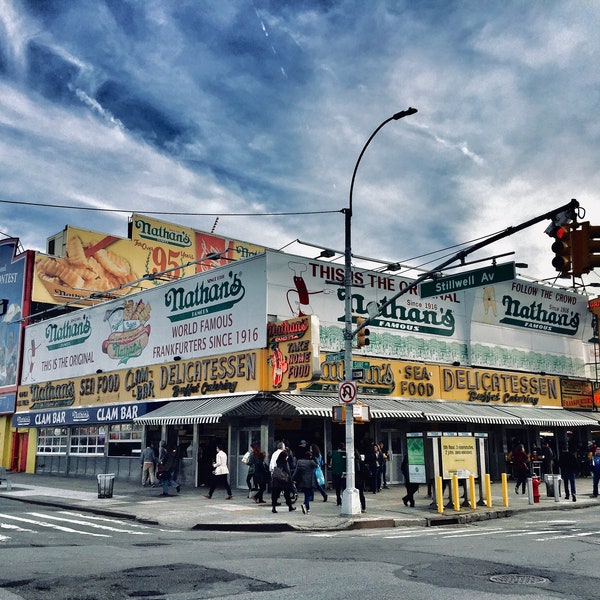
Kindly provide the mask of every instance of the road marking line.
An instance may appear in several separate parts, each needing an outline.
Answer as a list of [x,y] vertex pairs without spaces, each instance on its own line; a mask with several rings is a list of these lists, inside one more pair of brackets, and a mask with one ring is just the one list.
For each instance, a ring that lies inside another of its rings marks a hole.
[[36,517],[44,518],[56,521],[66,522],[70,524],[87,526],[92,528],[133,535],[149,535],[150,532],[133,531],[129,530],[121,529],[105,525],[101,525],[90,521],[69,519],[52,515],[47,515],[30,511],[29,515]]
[[64,527],[51,523],[18,517],[12,515],[0,514],[0,518],[3,518],[31,524],[34,525],[55,529],[65,532],[70,533],[75,533],[83,535],[87,535],[95,537],[112,537],[107,534],[103,534],[88,532],[81,531],[70,528]]

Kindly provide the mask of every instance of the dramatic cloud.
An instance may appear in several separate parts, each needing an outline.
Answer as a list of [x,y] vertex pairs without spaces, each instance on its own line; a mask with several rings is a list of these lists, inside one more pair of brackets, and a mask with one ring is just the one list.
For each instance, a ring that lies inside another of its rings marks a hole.
[[[378,125],[398,111],[414,105],[419,113],[385,125],[366,151],[357,173],[353,198],[353,251],[359,255],[432,267],[461,244],[524,222],[577,198],[586,211],[585,219],[600,226],[600,175],[596,164],[600,148],[599,102],[600,16],[596,3],[534,2],[430,2],[341,0],[290,2],[275,0],[145,0],[84,0],[76,1],[0,0],[0,200],[110,209],[202,213],[206,216],[165,215],[161,218],[209,231],[219,214],[217,233],[295,252],[318,254],[292,240],[344,249],[344,216],[352,174],[361,150]],[[44,249],[46,238],[70,224],[126,236],[128,213],[73,211],[0,203],[0,232],[19,237],[26,248]],[[551,243],[541,223],[478,253],[474,258],[515,251],[514,260],[530,264],[522,273],[537,278],[553,278]],[[276,216],[271,213],[334,211],[329,213]],[[598,281],[594,272],[585,280]]]

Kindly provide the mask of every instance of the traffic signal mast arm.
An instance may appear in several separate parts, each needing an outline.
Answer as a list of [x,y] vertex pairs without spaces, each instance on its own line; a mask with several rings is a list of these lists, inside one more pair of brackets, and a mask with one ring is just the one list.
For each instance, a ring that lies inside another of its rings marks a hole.
[[[551,219],[554,220],[562,213],[566,214],[573,213],[579,207],[579,203],[576,199],[572,199],[570,203],[561,207],[529,220],[516,226],[509,227],[503,231],[490,237],[467,248],[462,250],[447,260],[441,263],[431,270],[419,276],[415,281],[382,304],[378,305],[377,313],[364,319],[352,333],[352,337],[356,336],[359,331],[368,326],[372,319],[379,315],[388,306],[395,302],[398,298],[407,293],[412,289],[416,288],[419,284],[428,279],[434,279],[437,273],[457,261],[464,262],[465,257],[478,250],[545,220]],[[597,237],[600,237],[600,227],[589,227],[598,231]],[[600,255],[594,258],[600,267]],[[600,252],[600,241],[592,243],[599,245],[598,251]]]

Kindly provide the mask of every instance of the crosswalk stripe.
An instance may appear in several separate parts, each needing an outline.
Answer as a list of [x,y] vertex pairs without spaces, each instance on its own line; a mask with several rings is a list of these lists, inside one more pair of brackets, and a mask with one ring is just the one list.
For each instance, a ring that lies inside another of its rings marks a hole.
[[82,535],[87,535],[95,537],[112,537],[108,534],[104,534],[81,531],[67,527],[64,527],[56,524],[43,521],[38,521],[31,519],[4,514],[0,514],[0,518],[21,522],[44,527],[50,528],[69,533],[74,533]]
[[132,535],[149,535],[151,532],[134,531],[123,529],[113,527],[92,522],[88,520],[77,520],[69,519],[52,515],[46,515],[34,512],[30,512],[29,515],[36,517],[44,518],[56,521],[67,522],[73,524],[87,526],[92,528]]

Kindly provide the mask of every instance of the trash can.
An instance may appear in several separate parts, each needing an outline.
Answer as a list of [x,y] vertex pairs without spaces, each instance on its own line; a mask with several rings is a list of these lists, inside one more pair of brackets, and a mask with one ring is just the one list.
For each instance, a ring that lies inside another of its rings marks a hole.
[[111,473],[109,474],[97,474],[98,488],[98,498],[113,498],[113,490],[115,474]]
[[559,487],[558,488],[558,496],[561,497],[561,479],[560,475],[553,475],[547,474],[544,476],[547,490],[547,497],[555,497],[555,486]]

